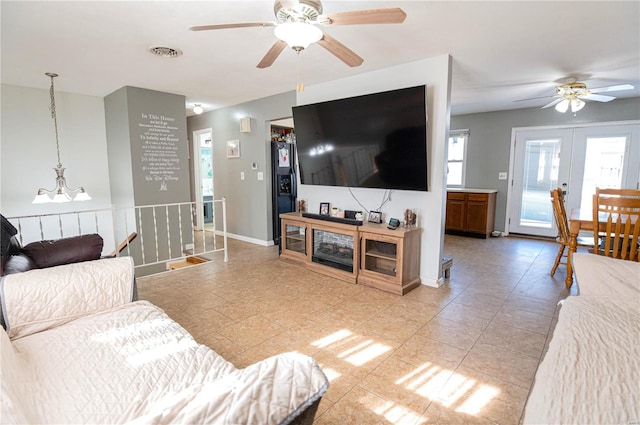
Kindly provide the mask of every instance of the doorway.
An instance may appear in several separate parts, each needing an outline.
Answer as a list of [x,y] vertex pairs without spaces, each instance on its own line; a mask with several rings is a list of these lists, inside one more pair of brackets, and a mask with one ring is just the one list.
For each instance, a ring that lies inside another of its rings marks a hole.
[[212,129],[207,129],[197,130],[193,132],[194,181],[195,183],[195,198],[198,202],[196,218],[196,230],[214,230],[214,213],[213,202],[214,198],[213,169]]
[[514,129],[515,136],[512,148],[512,183],[509,196],[509,212],[507,216],[507,226],[508,232],[547,237],[557,236],[550,199],[549,190],[562,187],[567,211],[576,208],[591,209],[592,195],[597,187],[620,188],[637,188],[640,177],[640,123],[611,123],[578,127],[564,127],[537,129]]

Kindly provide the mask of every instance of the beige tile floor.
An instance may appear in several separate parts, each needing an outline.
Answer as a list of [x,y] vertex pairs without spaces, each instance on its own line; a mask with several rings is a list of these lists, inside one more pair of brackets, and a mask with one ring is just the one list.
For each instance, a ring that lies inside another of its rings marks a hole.
[[267,357],[286,351],[298,351],[314,357],[322,367],[330,381],[330,388],[322,400],[315,424],[519,424],[527,395],[553,325],[557,302],[569,294],[564,285],[565,269],[562,265],[553,279],[549,274],[558,246],[551,242],[509,237],[484,240],[446,235],[445,254],[455,259],[447,285],[438,289],[422,286],[402,297],[333,279],[278,260],[278,248],[258,246],[233,240],[229,240],[229,262],[223,263],[221,254],[214,254],[213,262],[138,279],[140,298],[154,302],[188,330],[201,343],[206,344],[240,368]]

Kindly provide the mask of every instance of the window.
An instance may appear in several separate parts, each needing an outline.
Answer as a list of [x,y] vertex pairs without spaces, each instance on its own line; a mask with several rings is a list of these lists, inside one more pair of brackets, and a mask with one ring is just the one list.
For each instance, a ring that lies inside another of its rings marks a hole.
[[448,141],[447,183],[447,186],[460,187],[464,186],[466,147],[469,134],[468,130],[457,130],[451,131]]

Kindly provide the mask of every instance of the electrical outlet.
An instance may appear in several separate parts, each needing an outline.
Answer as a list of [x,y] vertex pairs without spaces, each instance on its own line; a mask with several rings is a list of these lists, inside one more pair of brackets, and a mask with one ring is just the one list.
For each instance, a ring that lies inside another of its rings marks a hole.
[[243,180],[245,179],[245,174],[244,172],[240,172],[240,179]]
[[257,180],[262,181],[260,180],[264,180],[264,173],[262,172],[258,172],[257,175]]
[[507,180],[507,172],[499,172],[499,176],[498,179],[501,180]]

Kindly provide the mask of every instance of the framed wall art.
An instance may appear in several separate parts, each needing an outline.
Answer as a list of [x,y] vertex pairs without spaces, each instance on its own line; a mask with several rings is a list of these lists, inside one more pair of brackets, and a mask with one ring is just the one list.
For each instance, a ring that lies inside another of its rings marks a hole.
[[240,156],[240,141],[238,140],[231,140],[226,142],[226,148],[227,158],[239,158]]

